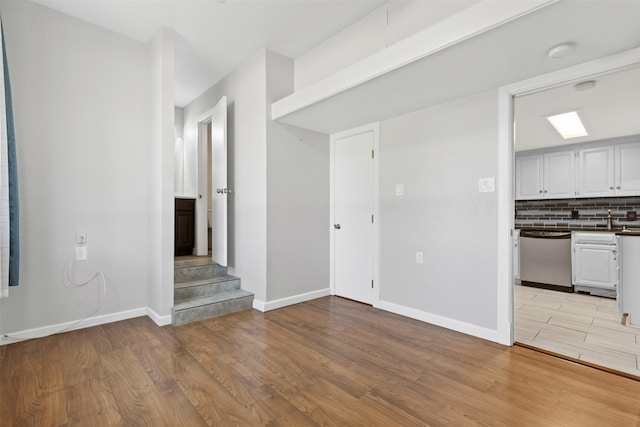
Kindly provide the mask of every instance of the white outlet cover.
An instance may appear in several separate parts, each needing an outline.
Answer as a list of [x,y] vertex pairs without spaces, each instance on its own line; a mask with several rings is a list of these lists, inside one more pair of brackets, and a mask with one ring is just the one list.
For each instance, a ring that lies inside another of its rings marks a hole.
[[479,181],[479,192],[495,192],[495,178],[493,177],[488,177],[486,178],[480,178]]
[[88,260],[87,259],[87,247],[85,246],[79,246],[75,248],[75,257],[76,261]]
[[395,187],[395,194],[396,196],[400,196],[404,195],[404,185],[402,184],[396,184]]

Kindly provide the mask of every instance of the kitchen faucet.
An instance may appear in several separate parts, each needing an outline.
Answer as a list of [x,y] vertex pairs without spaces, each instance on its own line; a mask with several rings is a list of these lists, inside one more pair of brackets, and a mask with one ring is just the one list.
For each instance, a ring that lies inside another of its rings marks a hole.
[[612,228],[612,214],[610,209],[608,210],[607,219],[607,230],[611,230]]

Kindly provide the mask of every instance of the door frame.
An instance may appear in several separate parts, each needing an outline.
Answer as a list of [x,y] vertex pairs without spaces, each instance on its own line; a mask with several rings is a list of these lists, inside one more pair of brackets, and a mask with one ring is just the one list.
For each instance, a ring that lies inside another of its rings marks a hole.
[[372,247],[374,288],[372,305],[376,307],[380,300],[381,287],[380,272],[380,190],[380,122],[375,122],[363,126],[335,133],[330,135],[330,220],[329,224],[330,230],[330,289],[331,295],[335,295],[335,262],[334,258],[335,254],[335,232],[333,226],[335,223],[334,213],[335,199],[335,181],[334,177],[335,167],[334,159],[335,151],[335,145],[337,140],[367,132],[373,132],[373,148],[374,152],[373,163],[373,213],[374,217],[373,232],[373,249]]
[[208,141],[207,123],[212,122],[213,108],[198,116],[196,120],[196,135],[198,158],[196,163],[197,185],[195,233],[195,255],[200,256],[208,256],[208,238],[207,215],[208,200],[211,196],[209,189],[210,184],[207,178]]
[[498,88],[498,135],[499,139],[498,150],[498,211],[497,220],[498,224],[497,291],[497,330],[499,343],[511,346],[515,342],[514,329],[514,317],[513,241],[515,198],[514,170],[515,158],[513,135],[513,115],[514,97],[536,92],[573,82],[640,66],[640,47],[616,54],[597,59]]

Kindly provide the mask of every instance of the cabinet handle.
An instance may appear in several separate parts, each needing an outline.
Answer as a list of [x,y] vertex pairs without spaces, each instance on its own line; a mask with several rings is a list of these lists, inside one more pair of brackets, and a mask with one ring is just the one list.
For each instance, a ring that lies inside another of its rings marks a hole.
[[616,189],[620,190],[621,188],[621,186],[617,186]]
[[547,193],[549,191],[545,190],[544,189],[544,193]]
[[614,186],[611,186],[609,187],[611,191],[612,190],[614,189]]
[[539,190],[539,193],[541,194],[544,192],[541,190]]

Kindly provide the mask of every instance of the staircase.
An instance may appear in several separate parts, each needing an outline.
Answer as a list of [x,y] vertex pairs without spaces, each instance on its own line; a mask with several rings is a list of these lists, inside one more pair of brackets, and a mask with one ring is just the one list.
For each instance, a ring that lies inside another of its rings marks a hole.
[[251,308],[253,301],[254,295],[240,288],[240,278],[228,275],[226,268],[212,262],[204,264],[200,261],[195,265],[190,265],[189,262],[181,263],[174,268],[174,306],[171,310],[172,326],[178,326],[197,321],[211,318]]

